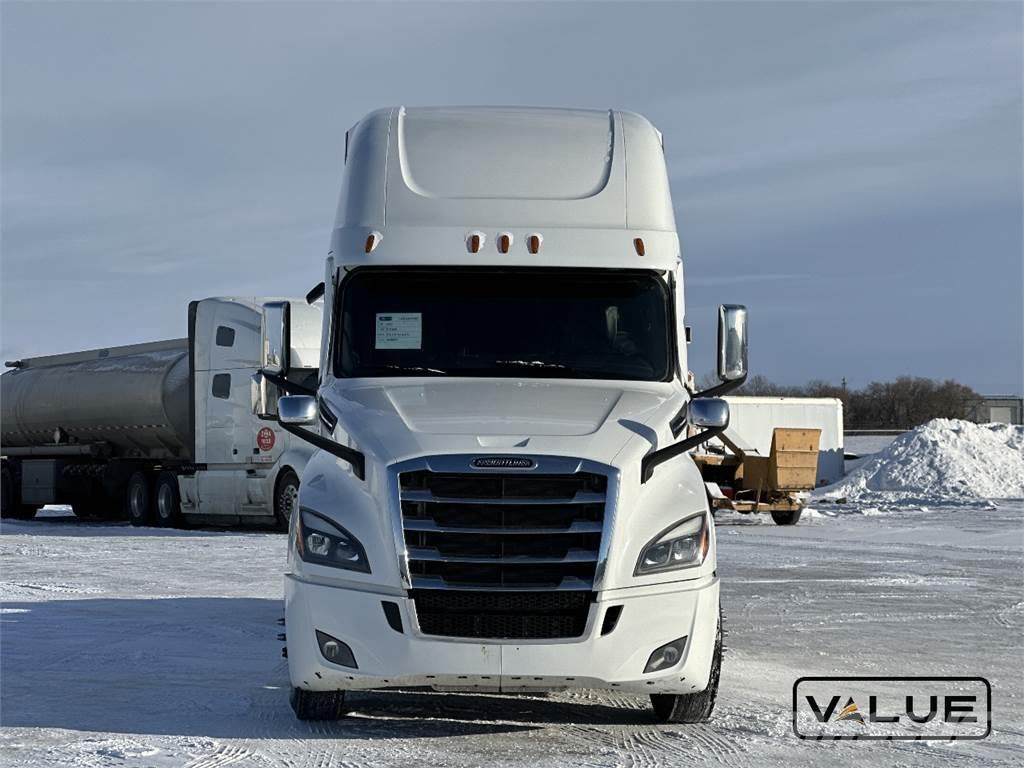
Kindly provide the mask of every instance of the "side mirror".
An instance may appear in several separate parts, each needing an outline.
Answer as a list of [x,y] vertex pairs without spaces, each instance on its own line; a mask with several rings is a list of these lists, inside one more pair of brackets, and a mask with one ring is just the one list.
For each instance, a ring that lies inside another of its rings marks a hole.
[[747,375],[748,367],[747,311],[744,305],[720,305],[718,323],[718,359],[717,368],[718,378],[723,382],[731,382],[744,379]]
[[262,418],[273,418],[277,416],[278,387],[270,383],[260,370],[251,376],[252,409],[255,416]]
[[728,403],[722,398],[699,398],[691,401],[688,406],[688,422],[693,426],[703,429],[724,430],[728,425],[730,416]]
[[661,464],[683,454],[691,449],[724,431],[729,425],[729,405],[724,399],[713,397],[698,397],[689,401],[686,412],[688,424],[700,428],[698,433],[666,447],[648,453],[641,461],[641,483],[646,483],[652,476],[655,468]]
[[282,425],[301,426],[309,426],[316,423],[318,416],[317,402],[315,398],[307,395],[282,396],[277,402],[278,414],[278,420]]
[[268,302],[263,305],[262,322],[261,369],[268,374],[284,377],[288,374],[289,366],[290,336],[289,332],[290,316],[290,302]]

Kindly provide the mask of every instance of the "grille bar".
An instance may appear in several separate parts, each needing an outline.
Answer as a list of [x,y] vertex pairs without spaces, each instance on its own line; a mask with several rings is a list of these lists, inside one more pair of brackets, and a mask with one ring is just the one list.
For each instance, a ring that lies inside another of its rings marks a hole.
[[580,563],[597,562],[599,552],[590,550],[569,550],[564,557],[548,557],[523,555],[496,557],[479,557],[460,555],[444,555],[437,548],[415,547],[409,547],[408,552],[409,559],[425,562],[477,563],[484,564],[509,565],[553,565],[569,563]]
[[575,520],[566,528],[545,527],[515,527],[489,528],[445,525],[441,524],[430,518],[406,518],[403,525],[406,531],[434,533],[469,534],[482,533],[497,533],[507,535],[530,535],[602,533],[602,522]]
[[[522,592],[524,587],[517,585],[496,585],[492,583],[450,582],[442,577],[426,575],[426,576],[412,576],[412,585],[414,589],[442,590],[456,592]],[[593,590],[593,580],[568,576],[562,578],[558,585],[545,587],[544,592],[587,592]]]
[[400,500],[410,502],[456,504],[491,505],[551,505],[574,504],[603,504],[605,500],[605,493],[582,491],[577,491],[574,496],[565,498],[551,497],[486,497],[436,496],[429,490],[402,489]]

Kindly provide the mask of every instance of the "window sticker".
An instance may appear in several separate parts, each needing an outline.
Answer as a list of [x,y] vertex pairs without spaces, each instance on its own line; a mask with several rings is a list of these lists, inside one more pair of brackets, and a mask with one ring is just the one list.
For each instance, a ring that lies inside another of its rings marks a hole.
[[422,313],[377,313],[376,319],[375,349],[421,349],[422,343]]

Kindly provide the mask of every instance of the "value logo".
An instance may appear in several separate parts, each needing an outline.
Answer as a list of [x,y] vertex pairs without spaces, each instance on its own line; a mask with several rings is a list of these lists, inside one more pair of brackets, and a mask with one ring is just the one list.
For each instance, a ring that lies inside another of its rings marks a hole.
[[802,677],[793,684],[793,732],[801,739],[828,740],[850,739],[883,740],[953,740],[986,738],[991,731],[991,687],[986,679],[973,677]]

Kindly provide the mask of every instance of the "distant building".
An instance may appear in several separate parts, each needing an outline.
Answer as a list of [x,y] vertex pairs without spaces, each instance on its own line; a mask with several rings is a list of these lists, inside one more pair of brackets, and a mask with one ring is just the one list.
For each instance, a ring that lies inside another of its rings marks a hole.
[[969,403],[968,418],[976,423],[1002,423],[1019,425],[1024,424],[1024,397],[1009,395],[992,395],[983,397]]

